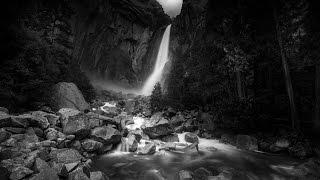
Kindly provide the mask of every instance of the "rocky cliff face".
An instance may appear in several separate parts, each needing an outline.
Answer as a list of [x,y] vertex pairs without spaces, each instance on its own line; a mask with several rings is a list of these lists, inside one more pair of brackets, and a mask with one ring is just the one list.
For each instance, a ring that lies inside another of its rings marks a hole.
[[95,1],[85,0],[79,1],[73,0],[69,1],[43,2],[39,0],[27,4],[27,16],[22,18],[22,22],[29,33],[34,35],[43,41],[61,49],[72,57],[74,61],[81,65],[81,67],[91,77],[100,77],[126,84],[135,84],[144,78],[150,69],[152,64],[152,50],[157,43],[157,40],[162,33],[162,27],[169,23],[170,19],[163,11],[160,5],[154,0],[120,0]]

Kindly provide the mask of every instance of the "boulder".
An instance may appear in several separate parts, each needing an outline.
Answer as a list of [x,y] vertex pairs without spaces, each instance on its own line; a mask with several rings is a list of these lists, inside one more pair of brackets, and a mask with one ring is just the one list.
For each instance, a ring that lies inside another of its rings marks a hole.
[[278,139],[275,143],[270,146],[269,150],[274,153],[282,152],[288,150],[290,143],[287,139]]
[[34,111],[30,113],[31,115],[38,116],[45,118],[46,118],[51,126],[54,127],[58,124],[59,120],[60,117],[54,114],[42,111]]
[[118,107],[114,106],[115,107],[111,106],[103,106],[102,109],[104,112],[103,116],[104,115],[108,117],[114,117],[118,115],[119,113],[120,115],[120,111]]
[[159,150],[165,150],[169,151],[172,150],[176,150],[177,146],[176,144],[171,142],[166,142],[168,143],[162,144],[159,148]]
[[155,169],[152,169],[148,170],[144,172],[141,173],[138,178],[140,180],[166,180],[161,172],[161,171]]
[[50,180],[59,180],[59,178],[55,170],[50,167],[46,162],[39,158],[37,158],[34,165],[34,168],[36,172],[40,172],[31,178],[33,180],[45,180],[43,179]]
[[9,178],[11,179],[9,180],[20,180],[33,173],[33,171],[28,168],[22,166],[18,166],[20,167],[17,167],[13,169],[11,174]]
[[116,129],[112,127],[108,126],[104,126],[102,127],[98,127],[94,128],[91,132],[91,137],[95,140],[96,140],[105,144],[116,144],[120,142],[122,137],[120,132]]
[[91,109],[89,105],[85,100],[81,92],[76,85],[72,83],[60,82],[53,87],[52,92],[51,103],[50,101],[51,107],[52,107],[56,110],[58,110],[62,108],[69,108],[76,109],[82,111],[89,109]]
[[106,180],[109,178],[105,178],[105,176],[101,171],[98,171],[94,172],[90,172],[90,180]]
[[182,170],[180,172],[179,170],[178,176],[178,180],[193,180],[192,173],[190,171]]
[[199,139],[197,135],[192,133],[186,133],[185,136],[185,141],[190,143],[194,143],[199,142]]
[[152,139],[160,138],[161,137],[172,134],[174,131],[174,129],[167,123],[163,124],[161,124],[151,127],[147,127],[143,129],[143,132],[147,135]]
[[47,129],[49,126],[50,125],[48,119],[45,117],[41,116],[38,114],[24,114],[17,116],[13,116],[12,119],[14,119],[16,121],[25,122],[25,121],[27,122],[27,126],[38,127],[42,129]]
[[31,126],[34,127],[38,127],[44,129],[48,128],[49,124],[48,119],[40,116],[36,116],[31,114],[24,114],[16,116],[12,116],[5,114],[0,114],[0,128],[5,127],[9,127],[26,128]]
[[129,134],[127,138],[122,138],[121,141],[121,151],[126,152],[135,152],[137,150],[138,146],[138,141],[136,140],[136,136],[133,134]]
[[258,146],[257,139],[253,137],[246,135],[237,135],[236,142],[236,146],[240,149],[248,150],[253,151],[258,150]]
[[59,138],[66,138],[66,135],[61,132],[60,132],[53,128],[49,128],[45,131],[46,137],[48,140],[57,140]]
[[156,147],[155,143],[151,142],[147,144],[139,150],[138,154],[145,155],[151,155],[155,153],[156,151]]
[[79,167],[77,168],[68,175],[68,180],[91,180],[89,179],[90,173],[91,172],[87,172],[87,170],[83,167]]
[[79,110],[68,108],[63,108],[59,110],[58,113],[60,115],[62,122],[61,122],[62,124],[65,123],[65,122],[69,117],[77,115],[81,113]]
[[81,161],[83,158],[83,157],[77,150],[71,149],[55,149],[57,150],[52,150],[50,153],[50,158],[54,160],[55,162],[59,163],[63,163],[65,164],[77,162]]
[[161,138],[162,141],[167,142],[179,142],[179,138],[177,134],[170,134],[172,135],[168,135]]
[[65,133],[67,135],[75,135],[77,139],[82,139],[86,137],[90,134],[90,127],[89,118],[84,114],[78,114],[74,116],[69,116],[68,118],[64,120],[62,124],[63,126],[63,133]]
[[100,142],[89,139],[85,139],[87,140],[82,141],[81,145],[84,150],[88,152],[92,152],[97,151],[103,147],[103,144]]

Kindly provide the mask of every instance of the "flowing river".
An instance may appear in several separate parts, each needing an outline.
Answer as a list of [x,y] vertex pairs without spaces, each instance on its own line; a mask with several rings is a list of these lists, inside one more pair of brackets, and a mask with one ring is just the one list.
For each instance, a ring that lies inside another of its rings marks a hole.
[[[181,170],[193,172],[197,169],[202,167],[212,172],[212,175],[217,175],[223,171],[228,171],[233,172],[233,179],[269,180],[288,179],[295,179],[296,172],[295,168],[297,165],[302,163],[302,161],[281,155],[276,155],[259,152],[246,151],[238,149],[233,146],[221,143],[217,140],[199,138],[199,153],[194,149],[187,151],[181,151],[177,150],[173,151],[157,150],[154,155],[139,155],[136,153],[120,152],[118,149],[111,153],[95,158],[93,168],[105,172],[111,179],[120,180],[154,180],[161,180],[165,179],[172,180],[179,179],[178,175]],[[135,124],[129,126],[128,128],[131,129],[140,128],[144,122],[144,118],[136,117],[134,119]],[[186,143],[184,139],[185,132],[178,135],[179,139],[179,143],[177,145]],[[144,145],[141,142],[139,146]]]

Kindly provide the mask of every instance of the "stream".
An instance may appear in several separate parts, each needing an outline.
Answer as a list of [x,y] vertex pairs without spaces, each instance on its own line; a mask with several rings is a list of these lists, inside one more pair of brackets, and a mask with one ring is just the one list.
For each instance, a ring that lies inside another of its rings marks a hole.
[[[232,179],[270,180],[287,179],[295,179],[295,167],[304,161],[295,159],[282,155],[277,155],[259,152],[240,150],[233,146],[221,143],[217,140],[213,139],[207,139],[199,138],[199,153],[195,148],[187,151],[175,150],[167,151],[161,150],[157,147],[156,153],[152,155],[138,155],[137,153],[121,152],[119,148],[108,154],[97,157],[93,160],[93,169],[103,171],[110,179],[121,180],[132,180],[136,179],[141,180],[164,180],[162,179],[172,180],[179,179],[179,172],[182,170],[193,172],[193,175],[197,176],[196,170],[202,167],[210,171],[214,177],[222,172],[228,173],[232,172]],[[143,119],[135,117],[134,123],[128,126],[129,130],[142,127]],[[186,133],[178,134],[179,141],[176,145],[188,144],[184,138]],[[138,145],[141,146],[144,144],[144,140]]]

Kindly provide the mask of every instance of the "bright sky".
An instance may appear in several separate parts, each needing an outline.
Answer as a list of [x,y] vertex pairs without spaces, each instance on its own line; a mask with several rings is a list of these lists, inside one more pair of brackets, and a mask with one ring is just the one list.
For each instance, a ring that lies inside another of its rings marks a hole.
[[182,6],[183,0],[157,0],[162,6],[164,10],[169,16],[173,18],[174,17],[175,17],[180,14]]

